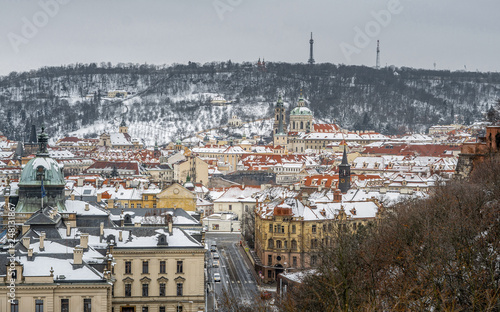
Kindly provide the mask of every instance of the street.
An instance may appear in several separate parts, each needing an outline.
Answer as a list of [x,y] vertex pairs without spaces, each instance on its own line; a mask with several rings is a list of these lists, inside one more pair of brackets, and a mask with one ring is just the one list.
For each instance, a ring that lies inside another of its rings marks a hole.
[[[239,233],[231,234],[227,233],[219,234],[207,233],[205,239],[209,249],[207,253],[208,288],[209,290],[207,298],[207,311],[217,311],[217,302],[221,297],[225,290],[231,298],[234,298],[241,302],[250,304],[258,294],[258,290],[255,278],[252,273],[253,269],[249,264],[239,244],[241,236]],[[209,251],[213,243],[217,244],[217,252],[219,255],[219,267],[213,267],[214,258],[213,260],[214,252]],[[214,273],[220,273],[220,282],[214,282]]]

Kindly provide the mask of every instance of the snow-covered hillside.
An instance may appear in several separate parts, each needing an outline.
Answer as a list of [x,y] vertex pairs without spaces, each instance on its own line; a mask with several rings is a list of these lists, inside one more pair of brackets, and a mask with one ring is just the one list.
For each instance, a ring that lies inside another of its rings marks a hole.
[[483,114],[500,96],[500,74],[417,70],[405,68],[387,68],[379,70],[365,67],[322,64],[311,66],[301,64],[267,63],[265,70],[249,64],[220,63],[178,65],[171,67],[129,64],[112,67],[100,67],[94,64],[47,68],[23,73],[13,73],[0,79],[0,130],[11,139],[23,140],[30,124],[45,125],[53,140],[68,135],[96,137],[101,133],[116,131],[123,118],[129,126],[129,132],[150,146],[157,140],[161,145],[177,139],[183,139],[205,130],[226,127],[230,118],[235,115],[244,122],[259,121],[236,128],[225,129],[227,134],[237,136],[270,135],[272,124],[260,121],[273,116],[273,106],[279,93],[283,94],[289,110],[294,107],[301,92],[317,118],[329,122],[336,122],[347,128],[362,130],[373,129],[387,134],[410,130],[420,132],[432,125],[458,122],[469,123],[482,118]]

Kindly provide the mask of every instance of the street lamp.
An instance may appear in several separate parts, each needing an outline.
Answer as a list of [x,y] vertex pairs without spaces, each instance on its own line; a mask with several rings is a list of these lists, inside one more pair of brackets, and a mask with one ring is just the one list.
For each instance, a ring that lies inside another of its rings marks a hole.
[[181,307],[180,303],[186,303],[193,304],[193,301],[181,300],[182,301],[178,301],[177,308],[177,312],[181,312],[183,310],[179,309]]

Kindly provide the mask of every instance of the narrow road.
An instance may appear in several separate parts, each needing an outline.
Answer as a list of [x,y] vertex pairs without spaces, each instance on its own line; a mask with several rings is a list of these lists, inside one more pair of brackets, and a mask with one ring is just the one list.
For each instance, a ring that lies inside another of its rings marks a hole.
[[[241,237],[239,234],[214,234],[208,233],[206,236],[206,242],[209,248],[213,243],[217,244],[217,251],[220,257],[218,268],[213,267],[213,252],[210,252],[207,265],[209,278],[209,283],[213,285],[214,292],[209,292],[207,300],[208,311],[216,311],[217,301],[221,299],[223,292],[227,292],[230,297],[245,303],[251,304],[258,294],[258,290],[255,278],[251,271],[253,268],[249,266],[247,261],[242,257],[246,257],[239,246],[239,242]],[[214,273],[219,272],[221,277],[221,282],[214,282]]]

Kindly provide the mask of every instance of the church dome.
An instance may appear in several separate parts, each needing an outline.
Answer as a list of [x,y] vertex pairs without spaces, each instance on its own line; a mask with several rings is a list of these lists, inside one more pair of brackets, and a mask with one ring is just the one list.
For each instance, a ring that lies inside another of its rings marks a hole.
[[31,159],[26,165],[22,171],[19,183],[19,186],[34,186],[41,185],[42,177],[45,186],[64,186],[65,184],[64,177],[62,171],[62,167],[53,159],[50,156],[47,149],[48,138],[42,126],[42,131],[38,138],[39,148],[35,158]]
[[296,107],[291,111],[290,115],[312,115],[312,111],[308,108],[307,107],[299,106],[300,107]]
[[26,165],[22,171],[19,183],[20,186],[41,185],[41,179],[43,175],[43,182],[45,186],[52,186],[50,185],[58,186],[65,185],[64,179],[61,166],[53,159],[49,157],[37,156],[29,161]]

